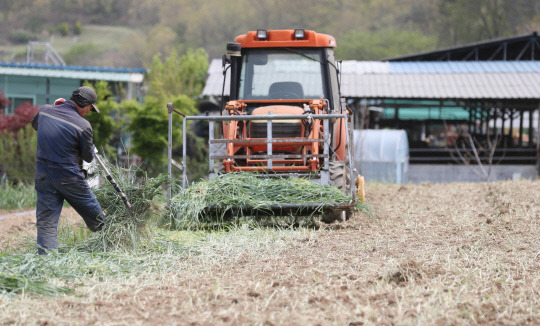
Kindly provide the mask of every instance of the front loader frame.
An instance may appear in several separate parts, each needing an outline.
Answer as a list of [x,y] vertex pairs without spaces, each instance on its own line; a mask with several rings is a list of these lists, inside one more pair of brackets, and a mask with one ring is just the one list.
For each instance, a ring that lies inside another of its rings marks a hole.
[[[275,115],[271,113],[267,115],[234,115],[212,116],[185,116],[173,108],[171,103],[167,104],[169,115],[168,172],[171,179],[172,160],[172,113],[177,112],[183,116],[183,128],[182,132],[183,142],[182,163],[182,187],[187,188],[187,145],[187,121],[208,121],[209,143],[209,174],[211,178],[215,176],[214,167],[214,160],[228,160],[249,158],[267,160],[267,173],[278,172],[277,176],[284,175],[292,175],[297,176],[303,171],[292,171],[288,174],[286,166],[273,166],[273,160],[286,159],[301,159],[318,158],[323,159],[323,165],[318,172],[319,180],[313,181],[322,184],[330,184],[329,164],[330,160],[330,138],[329,125],[330,119],[344,119],[346,131],[346,143],[350,144],[349,122],[347,123],[348,114],[316,114],[294,115]],[[249,121],[252,120],[267,120],[267,138],[254,140],[231,139],[215,139],[215,122],[238,121]],[[272,131],[272,120],[303,120],[320,119],[323,123],[323,137],[314,139],[302,138],[273,138]],[[241,143],[251,143],[249,142],[266,143],[268,153],[264,155],[257,154],[251,155],[219,155],[213,150],[217,144]],[[323,154],[273,154],[273,144],[278,143],[282,144],[286,143],[297,144],[311,142],[323,142]],[[351,182],[351,203],[327,203],[309,204],[315,208],[329,208],[352,209],[356,201],[356,193],[354,183]],[[354,180],[354,162],[351,152],[351,146],[348,146],[347,154],[349,163],[350,180]],[[297,209],[296,205],[284,204],[275,208],[279,211],[284,211],[289,208]],[[170,205],[172,180],[170,180],[167,193],[167,201]]]

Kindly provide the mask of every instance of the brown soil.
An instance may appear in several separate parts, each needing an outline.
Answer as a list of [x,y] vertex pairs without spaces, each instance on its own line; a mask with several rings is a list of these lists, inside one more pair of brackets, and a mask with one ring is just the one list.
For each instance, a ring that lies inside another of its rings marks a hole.
[[292,241],[285,251],[260,255],[238,255],[202,265],[197,256],[187,258],[182,268],[158,281],[136,279],[126,288],[93,286],[84,297],[42,298],[20,301],[32,306],[32,312],[19,307],[13,302],[0,303],[7,310],[3,316],[6,323],[25,324],[99,324],[114,325],[137,324],[221,325],[386,325],[402,324],[447,325],[482,324],[539,325],[540,318],[540,180],[481,184],[367,185],[367,191],[371,205],[377,210],[374,218],[359,214],[347,222],[330,225],[314,232],[312,236]]
[[[36,230],[35,225],[36,221],[35,208],[26,208],[28,209],[12,210],[0,210],[0,217],[3,217],[0,221],[0,248],[5,248],[6,245],[10,245],[15,246],[23,242],[29,237],[36,237]],[[59,223],[69,223],[75,225],[84,223],[79,214],[71,207],[64,207],[62,210]]]

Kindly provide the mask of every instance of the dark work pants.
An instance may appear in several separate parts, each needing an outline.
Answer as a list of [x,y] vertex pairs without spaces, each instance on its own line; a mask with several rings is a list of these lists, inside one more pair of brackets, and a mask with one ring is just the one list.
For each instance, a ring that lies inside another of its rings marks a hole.
[[37,205],[36,209],[37,225],[37,241],[39,254],[46,254],[46,250],[53,250],[57,249],[57,231],[58,223],[64,199],[70,204],[84,220],[86,224],[91,231],[97,231],[101,229],[102,225],[103,211],[96,198],[76,165],[70,165],[60,164],[38,159],[36,173],[35,184],[35,188],[37,192]]

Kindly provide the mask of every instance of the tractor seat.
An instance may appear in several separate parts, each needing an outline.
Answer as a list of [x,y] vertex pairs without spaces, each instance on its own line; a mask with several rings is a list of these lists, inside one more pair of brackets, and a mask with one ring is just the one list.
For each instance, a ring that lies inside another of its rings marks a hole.
[[269,92],[269,99],[303,99],[304,95],[303,88],[301,84],[297,82],[277,82],[270,85]]

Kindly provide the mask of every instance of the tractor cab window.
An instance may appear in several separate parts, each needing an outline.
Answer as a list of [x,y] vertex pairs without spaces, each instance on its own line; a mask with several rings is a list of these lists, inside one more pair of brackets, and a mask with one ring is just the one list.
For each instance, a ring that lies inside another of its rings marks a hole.
[[270,49],[246,51],[243,57],[239,88],[239,98],[247,100],[268,99],[300,99],[327,98],[324,91],[323,76],[321,60],[321,51],[314,49],[304,49],[294,48],[289,51],[285,49],[274,50]]

